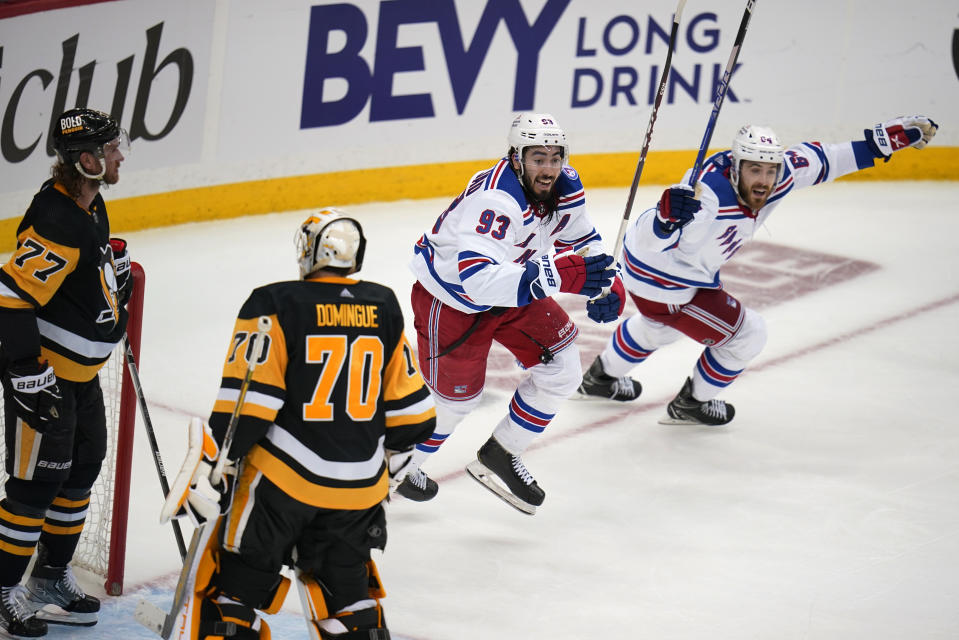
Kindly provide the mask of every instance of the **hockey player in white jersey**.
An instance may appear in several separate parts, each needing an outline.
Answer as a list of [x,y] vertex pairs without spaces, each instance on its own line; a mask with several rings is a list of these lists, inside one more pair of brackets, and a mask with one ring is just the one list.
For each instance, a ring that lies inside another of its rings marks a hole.
[[578,329],[552,296],[560,291],[583,295],[589,318],[598,322],[613,322],[622,312],[626,300],[623,285],[586,210],[584,190],[578,174],[569,164],[569,149],[565,133],[549,113],[522,113],[514,119],[508,137],[508,154],[491,167],[474,175],[464,190],[415,244],[411,267],[417,279],[411,294],[420,368],[436,399],[437,427],[431,438],[416,447],[411,470],[397,490],[399,494],[417,501],[432,499],[439,487],[419,466],[440,447],[462,420],[479,405],[485,382],[487,356],[494,340],[509,350],[528,373],[512,396],[507,411],[467,469],[473,477],[517,509],[532,515],[546,496],[520,458],[535,437],[549,425],[563,401],[575,392],[583,372],[575,341]]
[[749,362],[759,354],[767,338],[763,317],[723,290],[719,269],[750,239],[787,194],[797,189],[834,180],[841,176],[873,166],[876,159],[889,159],[893,152],[909,147],[923,149],[936,133],[937,124],[923,115],[892,119],[865,130],[865,140],[831,144],[807,142],[785,149],[774,132],[767,127],[746,125],[739,130],[730,149],[713,155],[705,163],[697,185],[698,198],[689,186],[690,171],[682,182],[664,191],[659,203],[636,218],[626,232],[622,267],[625,284],[640,313],[623,320],[587,371],[578,390],[582,395],[624,400],[633,399],[617,391],[633,382],[627,374],[656,350],[685,334],[705,347],[677,396],[669,403],[663,423],[723,425],[734,418],[734,406],[715,397],[741,374]]

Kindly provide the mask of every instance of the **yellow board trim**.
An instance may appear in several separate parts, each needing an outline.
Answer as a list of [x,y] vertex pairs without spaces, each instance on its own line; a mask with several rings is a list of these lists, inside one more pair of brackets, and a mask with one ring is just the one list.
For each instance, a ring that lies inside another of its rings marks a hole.
[[[333,203],[339,206],[380,201],[454,196],[461,191],[470,175],[491,165],[492,159],[394,167],[384,167],[278,178],[187,189],[114,200],[107,198],[112,232],[117,233],[186,223],[313,208]],[[959,147],[929,147],[921,151],[908,149],[896,154],[892,161],[846,176],[840,180],[959,180]],[[601,154],[573,154],[573,164],[582,175],[586,188],[626,187],[631,184],[638,159],[638,151]],[[674,184],[695,161],[696,150],[652,151],[647,155],[641,180],[642,186]],[[15,248],[14,238],[19,219],[0,220],[0,251],[9,252]]]

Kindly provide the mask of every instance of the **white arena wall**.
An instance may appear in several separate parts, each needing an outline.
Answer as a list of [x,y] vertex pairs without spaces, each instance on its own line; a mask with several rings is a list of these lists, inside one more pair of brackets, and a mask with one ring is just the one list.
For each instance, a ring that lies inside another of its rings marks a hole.
[[[360,202],[455,195],[471,173],[503,154],[511,115],[524,110],[552,112],[566,129],[576,165],[587,187],[628,185],[634,174],[666,52],[675,0],[431,0],[423,2],[290,0],[120,0],[80,3],[34,0],[0,7],[0,251],[12,250],[13,228],[53,161],[48,135],[55,115],[79,103],[113,113],[133,137],[133,148],[121,171],[121,181],[106,194],[115,231],[223,217]],[[924,0],[920,6],[895,0],[814,0],[798,3],[758,0],[710,148],[724,148],[745,121],[774,126],[784,143],[854,139],[875,122],[909,112],[930,115],[942,126],[931,148],[904,151],[890,163],[855,176],[859,179],[959,179],[959,17],[954,0]],[[746,3],[727,0],[689,0],[685,6],[671,82],[660,107],[642,184],[672,183],[693,163]]]

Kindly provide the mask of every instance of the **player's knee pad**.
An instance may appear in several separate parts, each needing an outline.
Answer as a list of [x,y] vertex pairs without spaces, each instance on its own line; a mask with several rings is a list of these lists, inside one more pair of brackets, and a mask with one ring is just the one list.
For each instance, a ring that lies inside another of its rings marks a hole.
[[746,308],[742,325],[731,338],[720,346],[711,348],[715,356],[726,366],[733,369],[742,369],[761,352],[767,341],[767,329],[765,321],[761,315],[751,309]]
[[674,328],[662,323],[650,319],[640,313],[632,316],[623,323],[622,329],[634,344],[644,351],[652,351],[675,341],[684,334]]
[[455,425],[479,406],[482,400],[482,394],[481,394],[467,400],[459,401],[454,401],[434,395],[437,415],[437,424],[445,426],[449,424]]
[[32,514],[35,518],[44,516],[48,508],[58,494],[60,483],[52,482],[29,481],[10,476],[5,483],[6,500],[15,504],[18,512],[23,515]]
[[530,368],[530,380],[540,394],[544,394],[562,399],[566,399],[576,391],[582,380],[583,375],[579,349],[574,343],[554,354],[553,360],[547,364],[539,364]]

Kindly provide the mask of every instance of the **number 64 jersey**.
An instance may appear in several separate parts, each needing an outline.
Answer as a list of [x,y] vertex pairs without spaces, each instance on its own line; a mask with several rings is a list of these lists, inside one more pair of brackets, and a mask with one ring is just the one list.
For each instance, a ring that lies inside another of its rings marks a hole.
[[243,402],[229,459],[243,459],[286,493],[300,502],[327,509],[368,509],[383,500],[389,491],[384,449],[403,450],[427,439],[435,429],[435,405],[416,365],[416,359],[405,336],[402,312],[392,289],[376,283],[338,277],[316,278],[276,283],[255,289],[240,309],[225,362],[221,386],[209,423],[218,442],[222,442],[253,352],[253,340],[259,316],[270,316],[272,323],[264,356],[262,352]]

